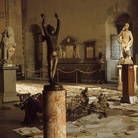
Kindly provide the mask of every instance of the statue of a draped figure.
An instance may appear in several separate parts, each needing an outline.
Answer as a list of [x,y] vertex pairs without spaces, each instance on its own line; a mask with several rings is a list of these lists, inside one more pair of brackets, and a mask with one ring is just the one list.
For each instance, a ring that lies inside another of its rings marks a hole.
[[11,59],[13,54],[14,54],[16,45],[14,37],[14,32],[12,28],[13,27],[7,26],[4,30],[1,42],[2,46],[2,56],[4,64],[9,64],[13,63]]

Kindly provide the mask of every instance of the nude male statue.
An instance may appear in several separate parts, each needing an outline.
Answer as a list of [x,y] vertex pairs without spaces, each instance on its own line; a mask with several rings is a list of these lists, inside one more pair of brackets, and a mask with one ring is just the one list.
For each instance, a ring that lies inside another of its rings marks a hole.
[[[131,54],[130,47],[132,46],[133,42],[133,38],[132,34],[130,30],[127,29],[129,29],[129,25],[127,22],[118,36],[117,39],[117,41],[121,44],[122,54],[124,59],[127,58],[131,60]],[[122,36],[122,40],[120,40],[120,36]]]
[[42,25],[45,36],[42,36],[43,39],[46,40],[47,44],[47,55],[48,65],[48,69],[49,81],[51,85],[54,85],[55,83],[54,77],[56,72],[56,69],[58,61],[59,52],[59,48],[57,44],[58,36],[60,28],[60,20],[58,15],[56,13],[55,16],[57,19],[57,25],[56,32],[53,26],[49,25],[48,24],[46,28],[45,19],[45,15],[43,14],[41,14],[42,20],[43,18],[42,23]]

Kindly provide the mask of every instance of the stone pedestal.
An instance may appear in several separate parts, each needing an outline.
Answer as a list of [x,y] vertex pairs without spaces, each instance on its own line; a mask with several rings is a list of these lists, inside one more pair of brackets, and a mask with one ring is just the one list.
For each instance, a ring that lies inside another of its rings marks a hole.
[[11,102],[19,100],[18,96],[17,98],[16,87],[16,66],[12,64],[5,64],[7,65],[0,66],[0,94],[2,98],[1,97],[1,102]]
[[[117,66],[119,70],[118,83],[118,90],[122,91],[123,87],[122,86],[122,65],[119,65]],[[134,65],[134,92],[136,93],[138,88],[137,81],[137,69],[138,65]]]
[[122,67],[122,76],[123,88],[123,92],[122,96],[124,97],[121,98],[121,102],[126,103],[130,103],[130,97],[133,97],[134,95],[134,65],[132,64],[123,64]]
[[61,86],[57,85],[46,85],[44,86],[43,97],[43,118],[44,134],[44,138],[66,138],[66,112],[65,95],[65,91]]

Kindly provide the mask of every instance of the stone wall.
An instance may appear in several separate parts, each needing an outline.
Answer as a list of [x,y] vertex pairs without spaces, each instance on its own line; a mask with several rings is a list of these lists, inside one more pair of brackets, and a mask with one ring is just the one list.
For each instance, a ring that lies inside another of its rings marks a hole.
[[[134,42],[134,60],[137,53],[138,53],[138,49],[137,45],[138,41],[137,39],[138,31],[138,4],[137,0],[115,0],[111,1],[107,0],[71,0],[67,1],[63,0],[20,0],[0,0],[0,13],[4,11],[4,18],[2,19],[0,18],[0,32],[2,32],[5,26],[10,26],[13,28],[15,35],[15,40],[17,44],[16,51],[13,56],[13,60],[15,64],[21,64],[24,73],[24,68],[27,68],[31,70],[35,70],[34,64],[34,44],[33,35],[29,28],[33,25],[37,25],[42,31],[41,23],[41,19],[40,14],[44,13],[46,17],[47,24],[50,24],[56,27],[56,19],[53,14],[57,12],[60,17],[61,21],[61,28],[58,43],[59,43],[67,37],[69,36],[81,43],[85,41],[91,41],[96,40],[96,49],[95,54],[97,58],[100,51],[103,53],[105,62],[107,62],[107,67],[106,65],[108,75],[106,75],[108,82],[117,74],[117,70],[116,65],[118,64],[118,60],[111,60],[111,47],[109,38],[111,34],[117,34],[115,23],[118,17],[122,15],[123,13],[127,13],[132,19],[133,30]],[[46,52],[46,43],[43,43],[43,64],[42,66],[45,70],[46,66],[47,57]],[[81,50],[82,62],[84,62],[84,47],[82,44]],[[27,53],[30,48],[31,50],[29,54]]]
[[[27,2],[27,21],[26,26],[30,24],[30,20],[32,20],[34,24],[36,19],[40,23],[36,24],[41,27],[41,23],[40,25],[41,20],[40,13],[44,13],[46,17],[46,23],[52,25],[56,28],[56,18],[54,17],[54,13],[58,13],[60,17],[61,21],[61,28],[59,38],[59,43],[64,39],[69,36],[78,41],[82,43],[85,41],[96,40],[96,57],[98,57],[99,52],[102,52],[104,56],[104,59],[107,63],[107,80],[110,81],[117,73],[117,69],[116,65],[118,64],[118,60],[113,61],[112,59],[111,61],[111,50],[110,39],[109,41],[110,34],[117,34],[117,31],[115,26],[115,22],[120,15],[124,13],[128,13],[133,20],[133,10],[132,4],[135,4],[130,0],[116,0],[112,1],[106,0],[74,0],[76,1],[72,0],[67,1],[63,0],[38,0],[30,0],[28,1]],[[43,56],[44,56],[43,67],[45,67],[46,58],[46,51],[42,51],[45,53]],[[80,54],[84,56],[84,48],[83,46]],[[25,48],[30,45],[29,44],[28,42],[25,46]],[[45,43],[43,43],[43,47],[45,47]],[[111,31],[112,32],[108,33],[110,29]],[[109,25],[111,22],[111,26]]]
[[15,37],[16,46],[16,50],[14,54],[12,59],[15,65],[16,64],[21,64],[23,69],[24,65],[24,59],[23,55],[22,40],[22,22],[21,15],[22,17],[21,8],[21,0],[6,0],[5,3],[5,9],[6,7],[5,12],[6,10],[5,19],[6,19],[5,26],[11,26],[13,28]]

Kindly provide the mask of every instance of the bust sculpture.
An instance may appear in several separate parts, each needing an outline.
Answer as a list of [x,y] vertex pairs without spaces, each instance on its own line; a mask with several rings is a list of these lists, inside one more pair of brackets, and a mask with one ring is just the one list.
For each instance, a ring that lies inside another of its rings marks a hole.
[[1,42],[2,46],[2,50],[3,56],[2,55],[4,63],[5,64],[9,64],[13,63],[11,59],[12,56],[15,51],[16,43],[15,42],[13,29],[9,26],[7,26],[4,30]]
[[[121,59],[120,63],[123,64],[133,64],[133,61],[131,59],[131,54],[130,47],[132,46],[133,42],[133,38],[132,34],[130,30],[127,29],[129,29],[129,25],[130,24],[126,23],[122,30],[119,34],[117,38],[117,41],[121,44],[121,48],[123,57]],[[120,40],[120,38],[122,35],[122,40]]]
[[42,36],[43,40],[46,40],[47,44],[47,55],[48,65],[48,69],[49,81],[51,85],[54,85],[55,83],[54,77],[56,72],[57,62],[58,64],[59,52],[59,46],[57,44],[58,36],[60,28],[60,20],[58,15],[56,13],[55,16],[57,20],[57,26],[56,31],[53,26],[49,25],[46,26],[45,23],[45,15],[43,14],[41,14],[42,20],[42,25],[44,33],[45,36]]

